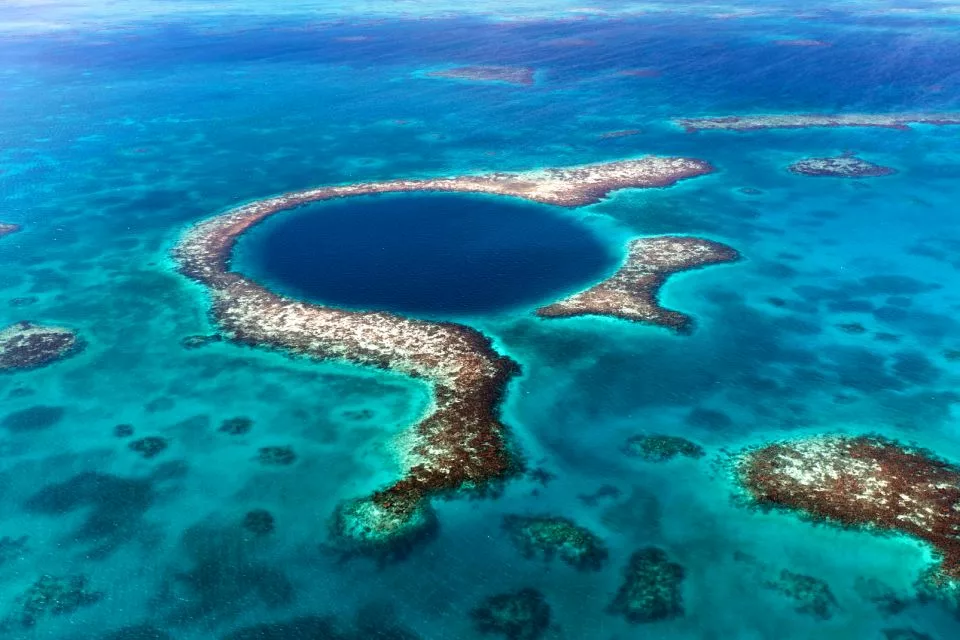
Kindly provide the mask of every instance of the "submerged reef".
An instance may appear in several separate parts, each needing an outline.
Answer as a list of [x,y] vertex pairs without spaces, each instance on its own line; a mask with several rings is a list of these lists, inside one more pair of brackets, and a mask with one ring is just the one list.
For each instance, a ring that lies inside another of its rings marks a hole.
[[[274,214],[314,202],[379,193],[430,191],[497,194],[565,207],[577,207],[597,202],[611,191],[623,188],[662,187],[713,171],[711,165],[695,159],[648,156],[640,159],[568,168],[418,180],[404,180],[325,187],[284,194],[242,205],[192,227],[173,251],[181,272],[207,288],[213,300],[212,314],[225,336],[239,343],[283,350],[289,353],[321,359],[336,359],[393,370],[432,383],[434,400],[431,412],[405,432],[400,445],[401,479],[361,502],[392,512],[390,518],[374,517],[374,526],[340,525],[341,535],[359,534],[357,541],[370,540],[379,544],[385,531],[405,532],[405,527],[383,527],[381,520],[405,522],[426,510],[422,503],[435,494],[467,488],[482,490],[514,473],[516,466],[508,447],[506,429],[499,419],[499,407],[507,382],[519,370],[515,362],[495,352],[488,338],[474,329],[454,323],[411,319],[385,312],[361,312],[320,306],[283,297],[230,269],[230,256],[239,237],[248,229]],[[379,531],[375,537],[363,533],[369,529]]]
[[567,518],[555,516],[528,516],[508,515],[503,518],[502,526],[514,544],[525,557],[532,558],[539,555],[548,561],[557,556],[565,563],[579,570],[588,571],[601,570],[608,557],[608,550],[602,540],[590,531]]
[[297,458],[296,454],[292,447],[288,446],[268,446],[258,449],[258,460],[262,465],[269,466],[288,466],[294,463]]
[[801,175],[819,177],[864,178],[869,177],[880,177],[895,174],[896,170],[861,159],[850,153],[846,153],[839,156],[819,158],[809,158],[795,162],[788,167],[789,172]]
[[18,231],[22,228],[18,225],[10,223],[4,223],[0,222],[0,238]]
[[244,416],[239,416],[233,418],[225,419],[217,430],[228,435],[245,435],[252,429],[253,423],[252,419]]
[[18,611],[13,614],[14,620],[24,627],[33,626],[42,618],[47,616],[69,614],[80,608],[94,604],[102,598],[103,593],[90,590],[87,585],[87,578],[81,575],[63,576],[43,575],[17,599]]
[[509,640],[537,640],[543,636],[550,627],[551,610],[542,593],[534,588],[525,588],[517,591],[495,595],[487,598],[471,611],[471,617],[477,630],[483,634],[497,634]]
[[418,501],[412,508],[394,509],[390,503],[383,504],[372,498],[360,498],[344,501],[338,506],[333,516],[331,537],[336,551],[345,557],[361,554],[375,558],[380,564],[404,559],[418,543],[434,538],[440,528],[433,508],[428,501]]
[[79,341],[75,332],[67,328],[38,325],[23,321],[0,330],[0,372],[19,370],[41,367],[71,355],[78,347]]
[[658,292],[671,274],[716,264],[734,262],[740,258],[737,251],[723,244],[699,238],[680,236],[662,236],[636,239],[629,243],[627,258],[619,270],[610,277],[593,287],[552,304],[537,309],[537,315],[546,318],[561,318],[586,315],[600,315],[659,325],[680,332],[688,332],[692,327],[692,319],[685,314],[662,307],[658,301]]
[[157,436],[150,436],[138,439],[129,443],[128,447],[133,451],[139,454],[145,459],[150,459],[155,457],[165,450],[168,446],[168,442],[165,438]]
[[477,65],[479,66],[466,66],[428,72],[424,75],[432,78],[455,79],[486,82],[502,82],[517,85],[533,85],[535,69],[528,67],[498,66]]
[[797,511],[812,518],[875,530],[902,532],[928,542],[940,557],[939,576],[955,584],[960,578],[960,543],[955,534],[960,527],[960,512],[953,507],[960,502],[960,469],[934,457],[927,451],[913,448],[879,436],[867,435],[854,437],[827,435],[770,444],[741,453],[735,462],[735,476],[757,504],[763,507],[778,507]]
[[836,599],[826,582],[817,578],[783,569],[776,579],[766,581],[763,585],[790,597],[795,603],[795,610],[799,613],[809,615],[821,620],[830,619],[838,606]]
[[910,124],[943,125],[960,125],[960,113],[941,113],[859,114],[789,114],[738,116],[678,119],[673,122],[690,132],[705,130],[721,130],[744,131],[768,129],[825,127],[876,127],[906,130]]
[[261,508],[251,510],[245,514],[242,523],[242,527],[249,532],[259,536],[265,536],[271,534],[275,528],[275,520],[272,514],[268,511]]
[[624,572],[624,579],[613,601],[608,608],[609,613],[623,615],[629,623],[648,623],[682,616],[684,612],[682,601],[682,587],[685,571],[681,565],[670,560],[665,551],[656,547],[646,547],[633,553]]
[[625,454],[632,457],[636,457],[649,462],[663,462],[681,456],[697,459],[706,455],[703,447],[682,437],[662,434],[652,434],[650,435],[635,435],[627,439],[622,449]]

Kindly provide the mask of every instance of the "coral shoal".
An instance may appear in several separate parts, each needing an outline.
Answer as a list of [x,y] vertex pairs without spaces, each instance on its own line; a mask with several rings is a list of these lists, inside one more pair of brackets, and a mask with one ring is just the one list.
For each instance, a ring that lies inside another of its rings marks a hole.
[[499,635],[507,640],[538,640],[544,636],[550,627],[551,610],[542,593],[532,588],[525,588],[518,591],[499,594],[486,598],[481,604],[471,611],[471,616],[478,631],[483,634],[492,634]]
[[608,557],[608,550],[602,540],[588,529],[575,523],[567,518],[556,516],[530,516],[508,515],[503,518],[503,528],[513,543],[525,556],[531,558],[541,555],[546,561],[556,557],[565,563],[579,570],[594,571],[602,569]]
[[[398,180],[316,188],[253,201],[197,224],[186,233],[173,252],[181,272],[206,287],[213,298],[212,314],[224,333],[237,342],[318,358],[341,360],[388,369],[431,382],[435,398],[430,412],[404,435],[401,454],[402,476],[395,484],[371,496],[374,502],[401,520],[418,514],[420,501],[436,493],[468,487],[481,488],[507,476],[513,468],[504,426],[499,420],[499,405],[507,382],[519,369],[513,361],[496,353],[487,337],[472,328],[452,323],[411,319],[388,313],[351,311],[303,302],[277,295],[229,268],[231,255],[238,238],[248,229],[272,215],[314,202],[379,193],[414,192],[462,192],[512,196],[552,205],[575,207],[594,203],[611,191],[622,188],[662,187],[713,171],[711,165],[695,159],[651,157],[570,168],[417,180]],[[364,531],[366,527],[351,525],[340,529]]]
[[4,223],[0,222],[0,238],[18,231],[20,230],[20,226],[15,224],[9,223]]
[[20,322],[0,330],[0,372],[26,369],[44,366],[69,355],[77,349],[79,343],[76,333],[69,329],[60,327],[38,325],[27,322]]
[[793,163],[788,167],[789,171],[801,175],[819,177],[833,177],[854,178],[877,177],[891,175],[897,172],[894,169],[863,160],[851,154],[844,154],[837,157],[809,158]]
[[875,127],[901,129],[908,129],[910,124],[943,125],[960,125],[960,113],[947,112],[943,113],[852,114],[788,114],[737,116],[677,119],[674,123],[690,132],[705,130],[721,130],[744,131],[768,129],[827,127]]
[[693,320],[685,314],[662,307],[658,301],[659,290],[671,274],[716,264],[732,262],[739,259],[739,253],[730,247],[717,242],[694,237],[678,236],[661,236],[635,239],[629,243],[626,260],[616,273],[593,287],[552,304],[537,309],[537,315],[546,318],[561,318],[588,315],[600,315],[653,324],[683,332],[690,331]]
[[635,551],[631,556],[623,573],[623,581],[608,609],[609,613],[624,616],[627,621],[634,624],[666,620],[684,615],[682,588],[686,570],[681,565],[671,560],[665,551],[656,547],[647,547]]
[[532,85],[534,81],[534,69],[527,67],[495,66],[465,66],[429,72],[425,74],[427,77],[457,79],[485,82],[503,82],[518,85]]
[[812,517],[848,525],[900,532],[925,540],[933,546],[942,559],[938,573],[946,580],[956,582],[960,577],[960,540],[955,536],[960,527],[960,512],[955,508],[960,502],[960,469],[925,452],[878,436],[820,436],[771,444],[744,452],[736,459],[735,472],[737,478],[760,506],[775,506],[798,511]]

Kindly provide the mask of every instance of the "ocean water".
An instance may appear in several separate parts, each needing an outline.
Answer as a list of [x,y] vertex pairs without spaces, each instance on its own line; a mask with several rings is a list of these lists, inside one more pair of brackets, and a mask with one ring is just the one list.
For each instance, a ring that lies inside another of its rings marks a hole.
[[[775,112],[960,111],[960,19],[950,3],[747,3],[624,6],[606,1],[587,11],[562,2],[482,3],[463,11],[438,3],[341,5],[240,3],[234,13],[203,3],[37,5],[16,1],[0,32],[0,220],[24,228],[0,240],[0,325],[25,320],[73,327],[86,343],[80,354],[47,367],[0,376],[0,536],[25,542],[0,545],[0,615],[8,638],[221,638],[247,627],[329,615],[342,627],[339,634],[275,627],[273,637],[425,638],[478,639],[469,612],[488,596],[531,586],[543,593],[553,617],[544,638],[609,640],[631,638],[886,638],[883,629],[909,628],[937,639],[958,637],[960,617],[947,605],[919,601],[913,583],[931,561],[930,550],[910,539],[812,525],[790,515],[745,509],[722,464],[729,452],[770,440],[824,432],[876,432],[925,446],[960,464],[959,362],[947,356],[959,347],[960,145],[957,127],[684,133],[670,118]],[[189,226],[241,202],[324,184],[518,170],[629,158],[649,153],[701,157],[718,171],[665,189],[619,191],[598,204],[564,212],[490,197],[431,210],[414,206],[441,196],[382,197],[369,212],[373,226],[345,217],[323,222],[324,209],[363,207],[358,202],[316,205],[270,221],[244,238],[237,264],[270,283],[293,287],[253,253],[277,254],[302,228],[345,261],[370,252],[375,243],[430,270],[470,255],[470,268],[457,267],[478,306],[422,282],[402,284],[406,269],[382,269],[383,292],[405,292],[401,300],[375,297],[372,263],[355,263],[354,285],[320,269],[339,264],[320,251],[293,256],[319,299],[456,319],[482,331],[523,369],[508,389],[501,415],[528,467],[550,473],[548,483],[529,475],[508,481],[499,497],[436,501],[439,532],[398,563],[339,557],[330,551],[330,518],[339,501],[366,494],[396,479],[393,439],[429,408],[428,387],[396,374],[218,342],[187,350],[184,338],[215,333],[206,292],[176,272],[170,250]],[[544,298],[601,279],[614,268],[628,238],[659,233],[700,235],[735,246],[743,261],[673,277],[661,301],[696,318],[691,336],[599,317],[541,321],[530,310]],[[685,568],[682,617],[637,626],[607,612],[631,552],[653,544]],[[589,572],[521,555],[500,526],[506,514],[563,516],[593,531],[610,549],[602,571]],[[43,575],[84,576],[97,601],[22,625],[23,594]],[[898,171],[890,177],[862,180],[803,177],[787,172],[790,162],[849,151]],[[653,464],[621,453],[627,437],[648,432],[681,435],[704,446],[706,457]],[[797,601],[768,586],[784,569],[823,580],[837,602],[828,620],[799,611]],[[537,70],[531,87],[432,79],[423,70],[469,64],[523,65]],[[481,251],[507,257],[508,278],[555,265],[534,288],[494,285]],[[135,437],[166,437],[169,448],[146,460],[114,434],[117,424],[132,424]],[[881,580],[905,606],[893,614],[865,598],[857,580]],[[384,227],[389,211],[403,215],[430,255],[417,254]],[[253,539],[240,524],[254,508],[272,513],[275,531]],[[287,467],[261,464],[261,447],[291,447],[297,459]],[[223,421],[248,417],[248,433],[225,434]],[[444,234],[464,252],[439,256]],[[820,40],[824,46],[783,45],[783,41]],[[504,222],[502,238],[481,214]],[[487,244],[466,247],[464,229]]]
[[563,209],[497,197],[470,195],[407,194],[370,196],[316,204],[264,222],[242,238],[234,254],[234,269],[291,297],[353,309],[386,310],[414,316],[495,312],[548,303],[580,290],[616,271],[623,257]]

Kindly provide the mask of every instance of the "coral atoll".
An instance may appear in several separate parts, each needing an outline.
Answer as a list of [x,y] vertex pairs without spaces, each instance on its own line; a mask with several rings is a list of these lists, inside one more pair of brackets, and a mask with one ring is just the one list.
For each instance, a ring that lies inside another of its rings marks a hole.
[[679,332],[686,332],[691,328],[692,320],[684,314],[660,306],[658,299],[659,291],[669,276],[675,273],[716,264],[732,262],[740,259],[737,251],[723,244],[695,237],[677,236],[663,236],[635,239],[629,243],[626,261],[615,274],[591,288],[536,310],[537,316],[551,318],[590,315],[602,315],[663,326]]
[[[552,205],[575,207],[597,202],[609,192],[623,188],[662,187],[713,171],[708,163],[688,158],[645,157],[640,159],[570,168],[418,180],[399,180],[317,188],[290,193],[245,204],[190,228],[174,251],[181,272],[208,288],[213,300],[213,316],[225,336],[241,343],[278,349],[294,354],[324,359],[336,359],[390,369],[432,383],[434,394],[433,410],[407,432],[398,451],[403,475],[397,482],[375,493],[371,499],[382,509],[393,511],[396,519],[404,522],[429,496],[464,488],[482,489],[505,478],[516,469],[498,413],[505,386],[518,369],[513,361],[496,353],[486,335],[462,325],[411,319],[384,312],[360,312],[326,307],[285,298],[229,269],[233,247],[244,232],[272,215],[313,202],[379,193],[436,191],[493,194],[518,197]],[[363,532],[363,528],[345,527],[344,531]]]
[[896,173],[895,169],[872,163],[848,153],[839,156],[819,158],[809,158],[795,162],[788,167],[789,171],[801,175],[819,177],[862,178],[869,177],[878,177],[890,175]]
[[913,448],[879,436],[868,435],[853,437],[828,435],[775,443],[744,451],[735,461],[735,476],[758,505],[796,510],[810,517],[871,530],[902,532],[926,541],[933,546],[942,561],[936,574],[955,585],[960,578],[960,541],[955,534],[960,528],[960,513],[954,508],[960,501],[960,469],[934,457],[927,451]]
[[557,556],[565,563],[579,570],[601,570],[608,557],[607,548],[601,539],[587,529],[564,517],[552,516],[532,516],[506,515],[503,520],[502,526],[516,547],[527,557],[541,556],[548,561]]
[[736,116],[678,119],[674,122],[689,132],[704,130],[723,130],[744,131],[766,129],[825,127],[875,127],[899,129],[903,130],[908,129],[910,124],[943,125],[960,125],[960,113],[901,113],[899,114],[791,114]]
[[551,610],[542,593],[532,588],[526,588],[513,592],[499,594],[486,598],[481,604],[471,611],[471,616],[478,631],[484,634],[497,634],[509,640],[537,640],[544,635],[550,626]]
[[652,434],[648,435],[636,435],[628,438],[622,449],[626,455],[639,458],[649,462],[663,462],[681,456],[692,458],[702,458],[705,454],[704,449],[699,445],[682,437],[662,434]]
[[609,613],[623,615],[630,623],[647,623],[678,617],[684,614],[682,599],[682,588],[685,572],[681,565],[670,560],[665,551],[656,547],[647,547],[633,553],[624,572],[624,580],[608,609]]
[[518,85],[532,85],[534,81],[534,69],[527,67],[495,66],[482,66],[465,66],[427,72],[425,76],[435,78],[455,79],[488,82],[500,82]]
[[75,332],[67,328],[38,325],[23,321],[0,330],[0,372],[26,369],[44,366],[67,356],[77,350],[79,343]]

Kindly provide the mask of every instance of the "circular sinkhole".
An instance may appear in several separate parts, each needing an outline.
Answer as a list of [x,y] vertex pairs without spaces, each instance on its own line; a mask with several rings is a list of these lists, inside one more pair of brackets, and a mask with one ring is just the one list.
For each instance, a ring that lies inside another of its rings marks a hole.
[[331,306],[359,310],[379,310],[430,317],[483,314],[548,303],[597,281],[616,267],[620,259],[591,230],[558,207],[493,196],[418,193],[363,196],[314,203],[272,216],[246,233],[238,242],[232,268],[274,291],[290,297]]

